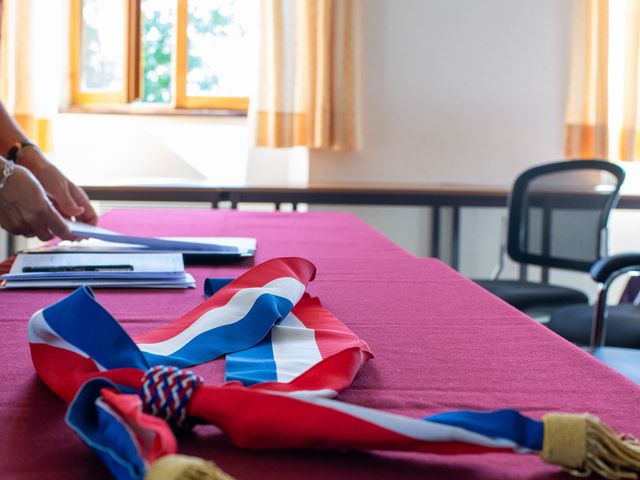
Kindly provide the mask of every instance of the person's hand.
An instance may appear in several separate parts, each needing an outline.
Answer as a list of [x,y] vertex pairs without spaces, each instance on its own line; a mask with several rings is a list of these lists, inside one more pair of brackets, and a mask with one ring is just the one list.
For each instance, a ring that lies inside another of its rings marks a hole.
[[75,239],[61,216],[48,198],[46,193],[38,181],[26,168],[16,165],[13,173],[7,180],[4,186],[0,191],[0,225],[13,235],[23,235],[29,237],[37,236],[40,240],[45,241],[52,239],[54,235],[64,239],[71,240]]
[[65,177],[56,167],[46,160],[39,150],[30,147],[23,150],[19,159],[19,163],[25,165],[36,177],[44,188],[49,197],[55,206],[62,215],[67,218],[75,217],[76,220],[94,225],[97,224],[98,217],[92,206],[85,192]]

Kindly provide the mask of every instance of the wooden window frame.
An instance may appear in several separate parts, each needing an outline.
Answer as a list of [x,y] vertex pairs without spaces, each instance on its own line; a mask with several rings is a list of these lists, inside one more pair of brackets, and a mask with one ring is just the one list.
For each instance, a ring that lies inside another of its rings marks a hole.
[[248,110],[249,101],[249,97],[224,97],[202,96],[188,96],[187,93],[188,46],[187,30],[188,18],[188,0],[177,0],[176,40],[175,65],[175,70],[174,74],[175,82],[175,104],[177,108],[198,109],[217,108],[227,110]]
[[[82,15],[82,0],[71,0],[70,37],[71,99],[72,106],[103,106],[127,105],[141,97],[142,68],[141,55],[141,0],[120,0],[124,3],[125,19],[125,47],[127,51],[123,53],[123,66],[125,73],[123,89],[118,92],[83,92],[80,87],[81,83]],[[191,110],[226,110],[244,112],[248,111],[249,97],[187,96],[188,42],[187,34],[188,12],[188,0],[174,0],[177,8],[173,70],[173,101],[172,105],[143,103],[141,107],[148,111],[166,112],[168,108]]]

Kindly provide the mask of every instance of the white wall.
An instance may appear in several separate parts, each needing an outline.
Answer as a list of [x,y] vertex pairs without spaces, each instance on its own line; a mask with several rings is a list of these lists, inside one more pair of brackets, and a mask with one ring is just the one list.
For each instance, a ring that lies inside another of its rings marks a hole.
[[[356,152],[312,152],[310,158],[310,182],[477,183],[508,186],[519,172],[535,164],[562,158],[564,113],[569,71],[571,14],[571,2],[551,0],[397,0],[365,0],[364,5],[364,53],[363,126],[364,148]],[[470,276],[488,276],[497,258],[500,227],[500,210],[465,209],[462,214],[462,236],[461,269]],[[366,208],[354,208],[355,212],[416,254],[426,256],[429,252],[429,213],[422,209],[388,209],[386,219]],[[414,238],[421,231],[422,239]]]
[[468,182],[492,184],[510,184],[516,174],[531,165],[560,158],[562,154],[564,112],[569,70],[571,2],[551,0],[448,0],[365,0],[364,5],[364,148],[359,152],[343,154],[314,152],[311,157],[311,181]]
[[245,117],[217,117],[193,115],[148,115],[60,113],[53,120],[53,158],[58,166],[75,181],[84,184],[203,182],[212,185],[280,184],[285,183],[297,184],[306,183],[308,176],[307,149],[269,149],[249,147],[249,128]]
[[144,178],[154,178],[165,182],[178,181],[210,181],[224,184],[243,183],[246,173],[246,160],[248,153],[248,143],[246,122],[244,118],[217,118],[194,116],[107,115],[80,113],[64,113],[56,116],[53,121],[53,143],[54,157],[58,166],[75,180],[81,183],[113,183]]

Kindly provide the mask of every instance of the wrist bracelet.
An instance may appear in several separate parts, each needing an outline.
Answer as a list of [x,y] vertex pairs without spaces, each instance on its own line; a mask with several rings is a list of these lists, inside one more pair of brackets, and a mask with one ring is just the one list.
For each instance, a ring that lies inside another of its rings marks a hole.
[[24,141],[14,143],[14,144],[9,150],[7,155],[7,159],[11,161],[16,162],[18,159],[19,152],[23,149],[28,147],[37,148],[35,144],[27,140],[22,140]]
[[6,183],[10,176],[14,173],[15,167],[15,163],[11,160],[7,160],[5,163],[2,173],[3,175],[2,179],[0,181],[0,190],[4,187]]

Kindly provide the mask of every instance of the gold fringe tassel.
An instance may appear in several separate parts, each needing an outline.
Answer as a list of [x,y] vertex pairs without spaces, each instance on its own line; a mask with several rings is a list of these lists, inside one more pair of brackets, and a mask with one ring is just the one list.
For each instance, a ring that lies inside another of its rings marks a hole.
[[221,470],[215,463],[201,459],[202,458],[175,454],[177,455],[166,455],[158,459],[152,464],[143,480],[234,480]]
[[543,448],[539,456],[546,462],[562,466],[564,470],[574,476],[585,477],[595,473],[608,480],[621,479],[638,479],[640,472],[640,442],[635,437],[624,435],[618,435],[596,417],[588,414],[569,414],[556,413],[543,416],[544,430]]

